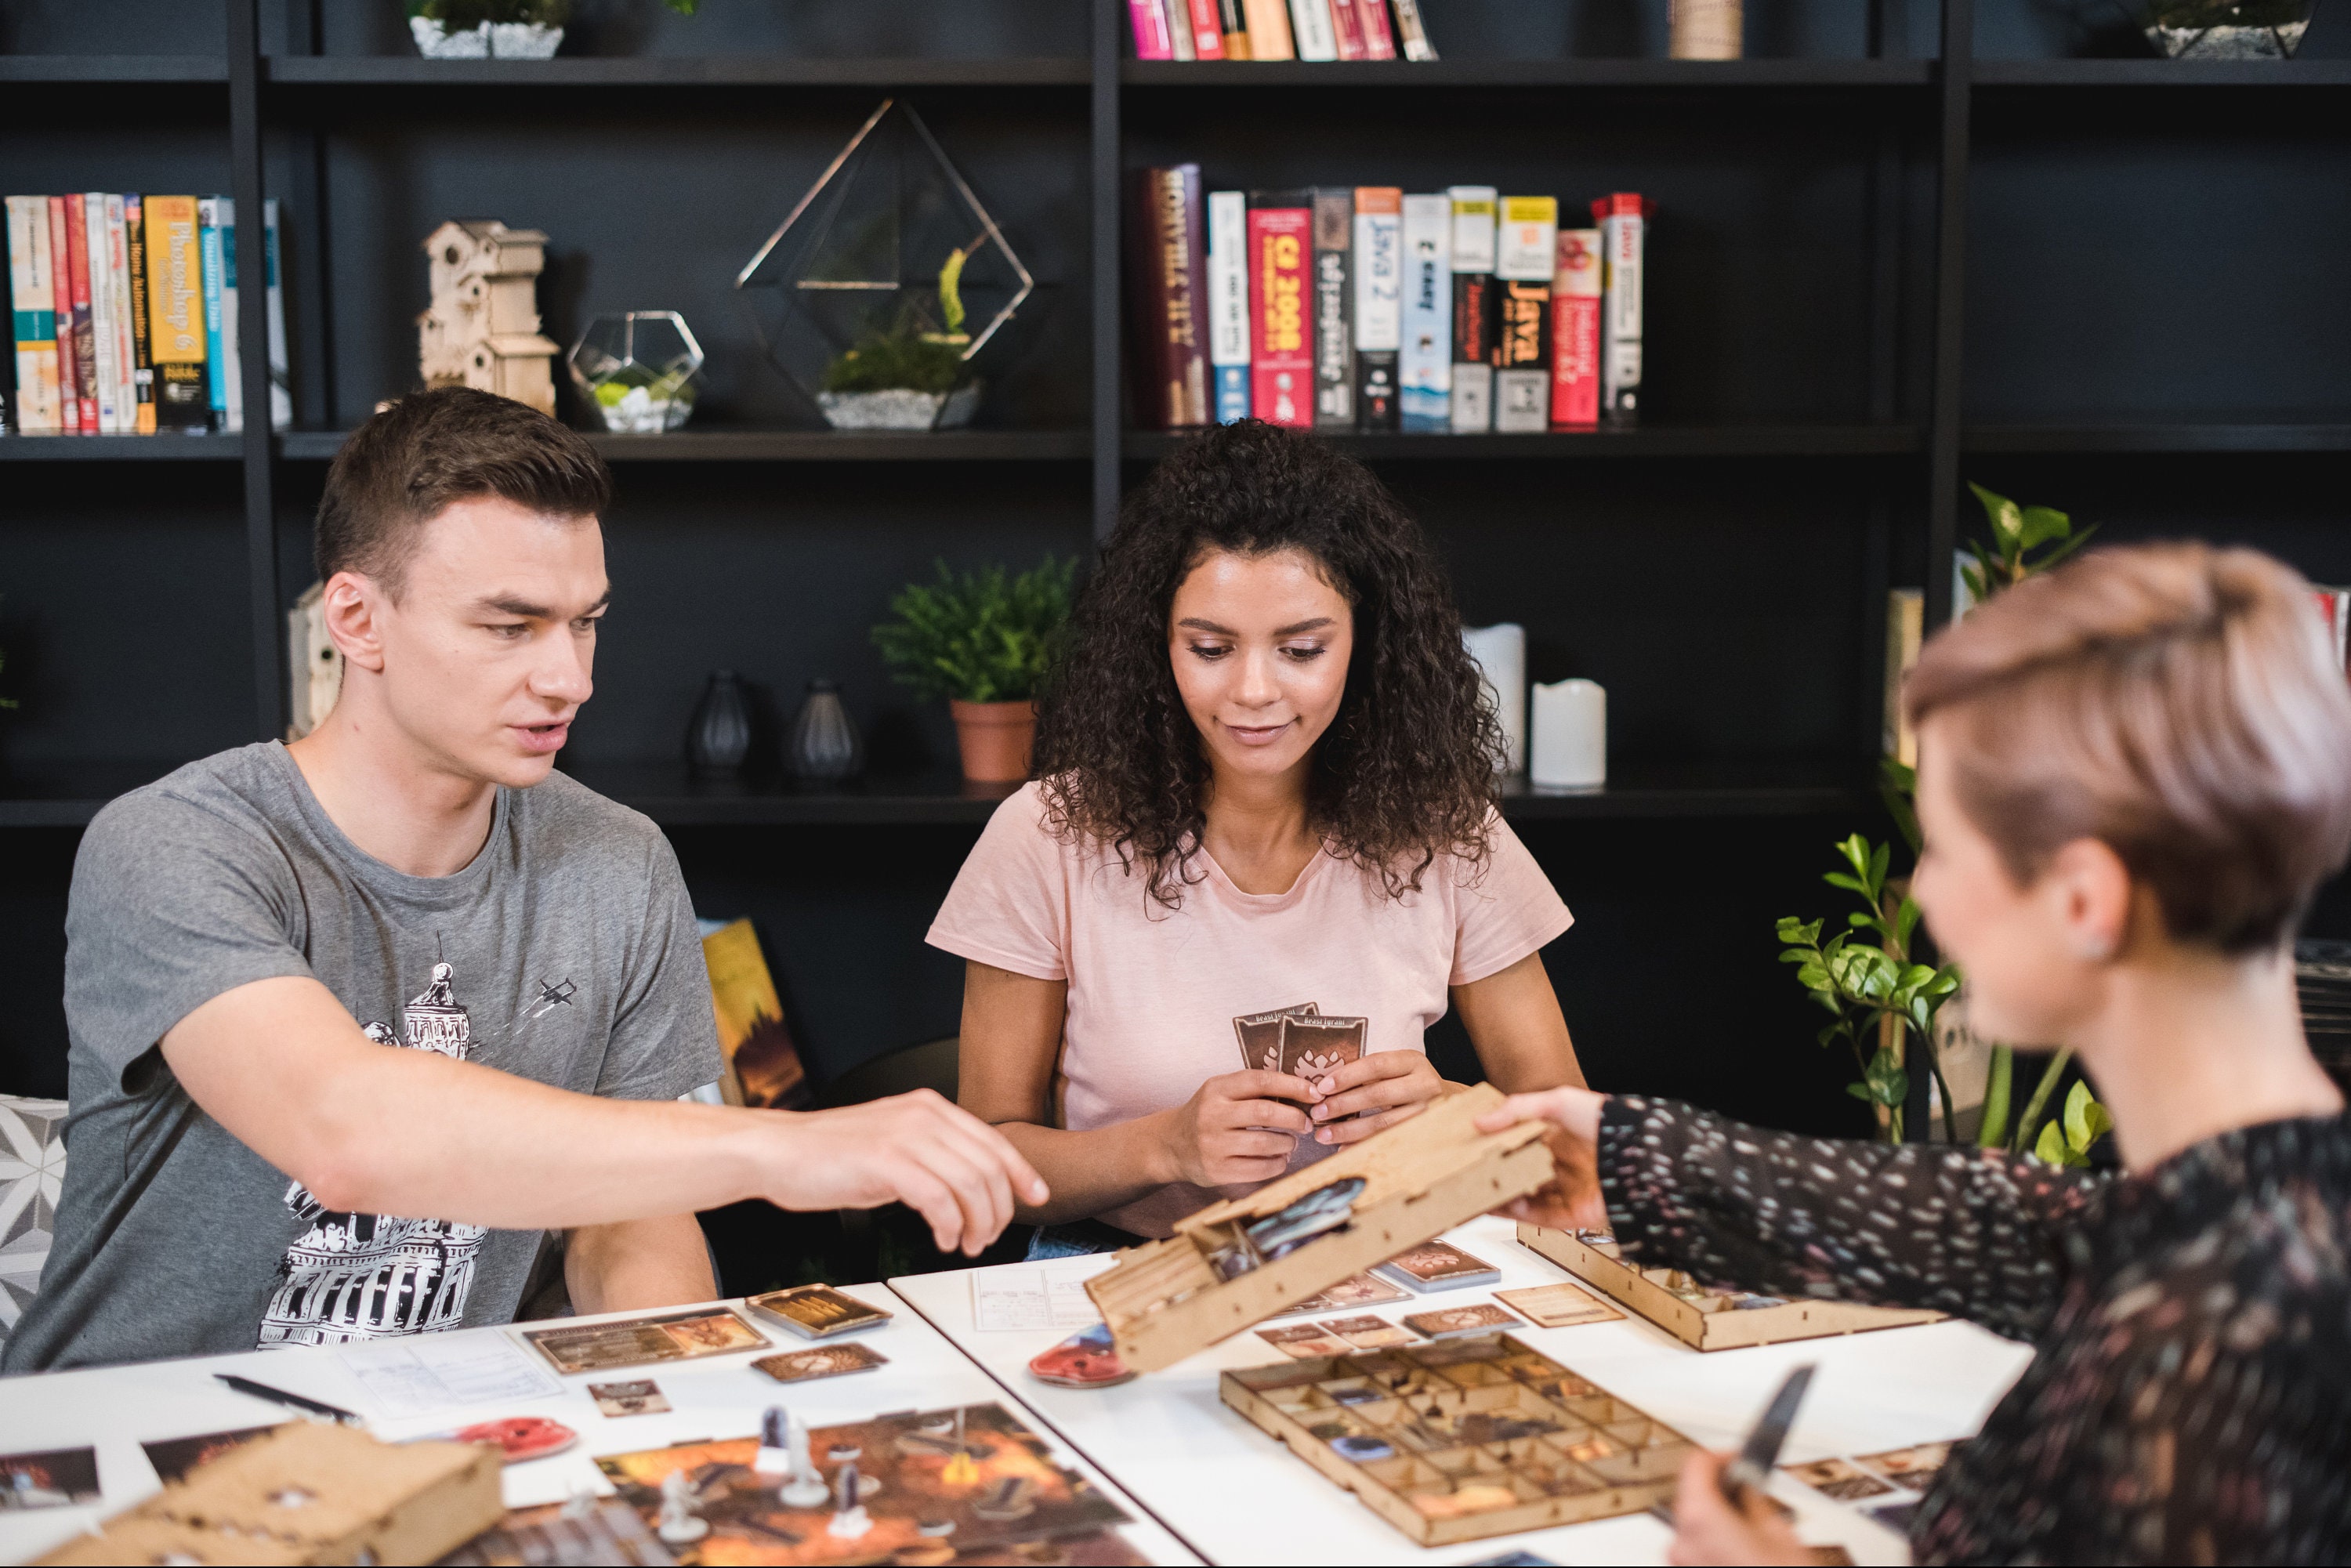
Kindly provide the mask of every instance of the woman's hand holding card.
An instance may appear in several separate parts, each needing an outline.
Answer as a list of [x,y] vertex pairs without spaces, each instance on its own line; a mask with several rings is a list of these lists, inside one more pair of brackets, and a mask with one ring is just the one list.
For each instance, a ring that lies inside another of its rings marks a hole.
[[1317,1141],[1332,1146],[1352,1144],[1409,1117],[1450,1091],[1425,1053],[1407,1050],[1375,1051],[1339,1066],[1315,1082],[1311,1112]]
[[1545,1141],[1554,1158],[1554,1176],[1543,1187],[1495,1211],[1510,1218],[1552,1228],[1605,1230],[1610,1224],[1597,1173],[1596,1147],[1601,1109],[1607,1097],[1581,1088],[1565,1087],[1513,1096],[1475,1122],[1479,1131],[1491,1134],[1531,1120],[1545,1121]]
[[1306,1115],[1294,1103],[1313,1099],[1312,1088],[1301,1079],[1266,1071],[1244,1071],[1207,1079],[1186,1104],[1169,1114],[1165,1133],[1165,1147],[1178,1179],[1203,1187],[1220,1187],[1264,1182],[1283,1174],[1298,1139],[1311,1131]]

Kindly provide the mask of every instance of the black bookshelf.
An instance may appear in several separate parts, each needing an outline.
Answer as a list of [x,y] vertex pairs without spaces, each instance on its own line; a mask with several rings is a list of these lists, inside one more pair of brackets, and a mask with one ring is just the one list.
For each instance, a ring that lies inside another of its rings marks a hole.
[[[282,201],[296,428],[190,438],[0,438],[0,692],[26,701],[0,720],[0,941],[33,967],[42,1006],[0,1024],[0,1089],[49,1086],[63,1025],[46,1000],[74,837],[107,800],[196,755],[283,731],[285,609],[309,579],[307,530],[328,461],[376,401],[412,383],[423,234],[445,216],[497,215],[554,236],[540,305],[559,344],[603,309],[679,308],[713,351],[703,413],[675,435],[593,437],[622,476],[608,548],[621,597],[567,768],[670,830],[699,905],[758,917],[818,1072],[954,1028],[955,966],[920,949],[921,929],[996,799],[955,779],[946,716],[886,686],[865,638],[893,586],[954,564],[1083,553],[1178,434],[1133,428],[1125,390],[1120,199],[1129,170],[1197,160],[1211,188],[1476,181],[1578,201],[1620,188],[1655,194],[1648,421],[1636,428],[1534,435],[1329,437],[1381,474],[1442,544],[1468,620],[1527,624],[1533,679],[1589,674],[1611,692],[1612,786],[1588,794],[1504,786],[1500,809],[1583,918],[1550,960],[1596,1082],[1695,1096],[1782,1125],[1836,1127],[1843,1106],[1769,935],[1773,916],[1835,907],[1817,879],[1834,838],[1886,829],[1874,803],[1886,589],[1917,583],[1947,615],[1954,545],[1976,527],[1967,480],[2070,510],[2118,539],[2195,531],[2270,548],[2321,580],[2351,581],[2342,455],[2351,449],[2351,308],[2335,275],[2350,247],[2351,65],[2323,6],[2303,58],[2283,63],[2088,58],[2032,0],[1834,0],[1753,26],[1749,60],[1687,63],[1593,10],[1534,0],[1451,0],[1435,15],[1440,63],[1156,63],[1130,59],[1121,0],[871,0],[838,7],[590,6],[553,61],[424,61],[409,49],[394,5],[261,0],[0,0],[0,142],[13,190],[188,190]],[[726,283],[865,112],[893,91],[916,101],[1044,282],[974,429],[919,436],[830,433],[761,362]],[[722,664],[751,678],[771,737],[812,675],[839,678],[874,755],[868,780],[831,791],[695,782],[676,758],[700,681]],[[1725,1027],[1796,1041],[1759,1051],[1701,1040],[1674,1012],[1692,954],[1721,966]],[[246,406],[264,407],[260,231],[241,224],[239,261]],[[2351,897],[2322,900],[2317,927],[2351,931]],[[131,85],[99,119],[84,94]]]

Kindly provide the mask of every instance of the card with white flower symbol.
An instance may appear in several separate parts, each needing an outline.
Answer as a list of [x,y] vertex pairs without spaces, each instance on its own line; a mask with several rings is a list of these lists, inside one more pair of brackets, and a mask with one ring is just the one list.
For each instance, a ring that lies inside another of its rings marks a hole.
[[1281,1064],[1282,1044],[1281,1023],[1291,1016],[1313,1016],[1319,1011],[1317,1004],[1311,1001],[1255,1014],[1236,1017],[1233,1020],[1245,1070],[1276,1071],[1286,1071]]
[[1368,1018],[1292,1014],[1282,1019],[1279,1071],[1312,1082],[1362,1058],[1368,1024]]

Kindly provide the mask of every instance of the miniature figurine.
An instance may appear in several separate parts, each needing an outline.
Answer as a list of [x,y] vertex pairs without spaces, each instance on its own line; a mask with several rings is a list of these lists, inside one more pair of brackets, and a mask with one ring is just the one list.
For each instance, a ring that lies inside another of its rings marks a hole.
[[783,1407],[770,1405],[762,1415],[760,1444],[754,1459],[753,1470],[764,1480],[773,1480],[789,1474],[793,1470],[788,1436],[789,1416]]
[[873,1526],[861,1500],[862,1494],[861,1480],[856,1464],[851,1461],[843,1464],[836,1474],[834,1484],[835,1514],[826,1529],[829,1535],[844,1540],[857,1540],[867,1534]]
[[811,1457],[809,1433],[797,1417],[788,1416],[785,1434],[789,1472],[778,1493],[778,1500],[787,1508],[811,1510],[822,1507],[831,1493]]
[[698,1496],[692,1481],[684,1469],[670,1471],[662,1482],[662,1504],[656,1532],[664,1542],[673,1545],[689,1544],[706,1537],[711,1526],[695,1511]]

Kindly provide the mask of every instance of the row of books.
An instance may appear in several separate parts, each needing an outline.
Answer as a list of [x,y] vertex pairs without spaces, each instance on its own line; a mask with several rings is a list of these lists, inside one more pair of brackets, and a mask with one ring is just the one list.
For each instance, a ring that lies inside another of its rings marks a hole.
[[[228,198],[78,192],[65,195],[13,195],[5,198],[14,345],[3,429],[17,434],[136,434],[239,431],[244,426],[234,203]],[[272,427],[291,424],[278,256],[278,204],[264,203]]]
[[1143,169],[1130,200],[1129,299],[1135,325],[1136,419],[1148,427],[1178,428],[1252,417],[1299,428],[1370,433],[1536,433],[1635,419],[1642,388],[1643,274],[1650,204],[1638,193],[1618,193],[1591,203],[1594,227],[1562,227],[1554,196],[1503,196],[1492,186],[1456,186],[1442,193],[1407,194],[1396,187],[1204,193],[1198,164]]
[[1411,61],[1433,61],[1437,57],[1429,42],[1416,0],[1128,0],[1136,57],[1147,60],[1388,60],[1402,56]]

